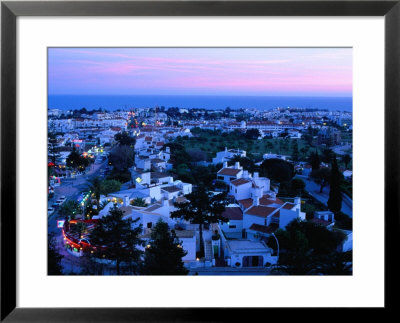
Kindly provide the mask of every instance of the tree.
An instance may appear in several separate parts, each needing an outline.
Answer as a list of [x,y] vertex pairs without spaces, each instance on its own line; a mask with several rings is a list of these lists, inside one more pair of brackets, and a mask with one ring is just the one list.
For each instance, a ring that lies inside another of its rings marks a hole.
[[299,159],[299,153],[298,144],[297,140],[295,140],[293,141],[292,150],[292,160],[294,161],[298,161]]
[[250,129],[248,129],[245,134],[245,138],[248,139],[255,140],[259,138],[260,134],[259,130],[254,128]]
[[187,253],[182,247],[182,242],[178,239],[174,230],[169,230],[168,224],[160,220],[159,220],[151,231],[151,238],[148,243],[145,250],[143,266],[141,272],[143,275],[185,275],[189,272],[184,266],[182,259]]
[[118,142],[119,146],[125,146],[134,147],[136,142],[136,141],[135,137],[131,136],[130,136],[128,132],[124,132],[120,133],[117,133],[114,137],[114,139]]
[[342,160],[345,164],[346,170],[348,167],[349,162],[350,164],[351,158],[349,154],[347,154],[343,156],[342,159]]
[[107,196],[110,193],[120,191],[121,186],[121,182],[120,182],[116,180],[105,180],[101,183],[100,188],[101,186],[101,193]]
[[320,193],[324,192],[323,191],[323,188],[328,184],[330,176],[330,169],[326,167],[324,167],[314,170],[310,173],[310,177],[314,179],[316,183],[318,183],[320,186]]
[[342,174],[339,171],[336,158],[334,158],[332,163],[332,167],[330,179],[330,189],[328,202],[328,206],[329,210],[330,210],[336,214],[341,210],[342,204],[342,195],[341,191],[340,184],[342,178]]
[[60,255],[56,249],[56,246],[55,233],[51,233],[48,237],[48,275],[63,275],[61,261],[64,256]]
[[335,156],[335,154],[332,149],[328,148],[325,148],[322,152],[322,161],[326,163],[330,163],[333,159]]
[[[300,275],[324,273],[328,274],[330,266],[335,267],[338,261],[336,258],[337,252],[337,246],[344,240],[344,235],[339,231],[331,231],[322,226],[317,225],[311,222],[305,221],[294,220],[286,226],[285,230],[279,229],[275,234],[279,242],[281,254],[280,254],[278,268],[286,273],[296,275]],[[266,244],[276,249],[275,239],[271,236]]]
[[73,149],[71,153],[69,155],[66,160],[66,163],[68,167],[76,169],[77,168],[80,166],[82,166],[82,158],[78,152],[77,151],[75,147],[73,147]]
[[311,152],[309,159],[309,161],[312,167],[312,170],[315,170],[319,169],[320,165],[320,161],[317,149],[315,152]]
[[293,180],[292,178],[291,184],[290,182],[292,190],[294,190],[298,196],[299,195],[300,195],[303,190],[304,190],[306,185],[304,181],[303,180],[298,178],[294,178]]
[[89,183],[89,189],[96,199],[97,208],[99,209],[100,200],[100,196],[102,193],[102,182],[100,178],[101,177],[96,177],[91,181]]
[[139,237],[143,227],[140,225],[132,229],[132,225],[137,222],[139,218],[133,221],[131,218],[123,219],[123,212],[115,207],[110,210],[108,215],[101,218],[96,226],[92,231],[90,235],[90,240],[93,245],[104,246],[96,256],[103,256],[108,259],[112,260],[116,262],[116,271],[118,276],[120,273],[120,266],[121,262],[133,262],[138,263],[143,252],[136,247],[143,244],[143,242]]
[[139,197],[135,199],[130,202],[130,205],[135,206],[142,207],[146,207],[148,205],[143,198],[139,198]]
[[134,164],[134,150],[132,147],[126,146],[117,146],[113,148],[113,149],[110,153],[108,160],[110,164],[114,166],[114,168],[118,171],[122,171],[126,170]]
[[79,203],[75,200],[66,200],[61,206],[59,210],[60,215],[62,215],[66,217],[70,217],[70,219],[74,219],[76,214],[80,212],[81,209]]
[[193,192],[185,196],[187,202],[179,203],[174,203],[174,205],[178,210],[171,212],[171,218],[181,218],[194,224],[199,224],[200,244],[200,257],[204,257],[203,226],[204,224],[208,224],[222,222],[227,222],[228,220],[221,215],[225,210],[225,206],[229,203],[226,199],[226,193],[222,193],[214,195],[211,193],[206,191],[205,188],[200,186]]
[[281,159],[271,158],[272,159],[267,159],[262,163],[260,167],[261,171],[261,175],[269,178],[278,182],[290,181],[294,175],[294,168],[292,164],[288,162]]

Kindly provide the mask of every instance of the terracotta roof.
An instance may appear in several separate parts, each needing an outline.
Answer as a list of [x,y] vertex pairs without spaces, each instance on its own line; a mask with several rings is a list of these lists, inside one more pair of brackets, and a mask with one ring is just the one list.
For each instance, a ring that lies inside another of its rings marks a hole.
[[238,207],[227,207],[223,213],[222,212],[222,216],[230,220],[243,220],[243,214],[240,208]]
[[282,208],[290,210],[297,205],[293,203],[286,203]]
[[219,173],[216,174],[222,175],[231,176],[235,176],[242,170],[240,169],[228,168],[224,168],[217,172]]
[[145,136],[145,141],[152,141],[152,137],[147,136],[146,138]]
[[163,146],[164,144],[164,142],[157,142],[157,144],[155,145],[159,146]]
[[156,172],[151,172],[151,175],[150,173],[151,178],[162,178],[169,177],[170,175],[166,173]]
[[145,209],[146,210],[144,211],[151,212],[158,209],[162,207],[160,204],[155,204]]
[[268,226],[265,226],[257,224],[252,224],[249,229],[250,230],[256,231],[269,234],[274,232],[279,228],[278,224],[274,223],[272,223]]
[[272,207],[264,206],[258,205],[260,206],[253,206],[248,210],[244,213],[251,215],[253,215],[261,217],[266,217],[270,215],[275,212],[274,216],[279,217],[279,209],[277,212],[277,209]]
[[231,181],[231,185],[232,184],[236,186],[239,186],[250,182],[250,180],[242,178],[241,178]]
[[178,196],[175,201],[175,203],[183,203],[187,201],[185,197],[183,196]]
[[170,193],[176,192],[181,190],[178,187],[174,186],[168,186],[166,187],[162,187],[161,189]]
[[273,199],[267,194],[266,193],[259,201],[260,205],[278,204],[284,204],[284,202],[278,198],[274,199]]
[[243,199],[238,201],[239,204],[244,205],[242,206],[246,209],[250,207],[253,203],[253,199],[251,198],[247,198],[249,199]]

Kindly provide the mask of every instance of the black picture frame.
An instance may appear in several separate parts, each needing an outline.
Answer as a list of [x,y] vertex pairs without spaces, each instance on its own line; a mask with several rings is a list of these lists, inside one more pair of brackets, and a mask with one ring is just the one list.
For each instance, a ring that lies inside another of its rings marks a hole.
[[[395,262],[398,254],[399,220],[399,167],[400,163],[399,136],[398,126],[400,107],[400,0],[360,1],[335,1],[329,0],[307,1],[265,1],[98,1],[68,1],[64,2],[50,1],[41,2],[33,1],[2,1],[1,6],[1,321],[8,322],[133,322],[200,321],[236,321],[240,312],[245,309],[217,308],[212,309],[158,308],[75,308],[17,308],[16,273],[16,184],[16,136],[17,132],[16,113],[16,20],[18,16],[385,16],[385,24],[385,180],[385,306],[384,311],[395,310],[396,298],[394,291],[397,291],[398,283]],[[266,314],[266,309],[251,308],[251,318]],[[328,316],[339,318],[341,314],[330,309]],[[382,309],[376,309],[376,318],[382,319]],[[281,316],[288,309],[274,309]],[[369,311],[367,315],[374,319],[374,314]]]

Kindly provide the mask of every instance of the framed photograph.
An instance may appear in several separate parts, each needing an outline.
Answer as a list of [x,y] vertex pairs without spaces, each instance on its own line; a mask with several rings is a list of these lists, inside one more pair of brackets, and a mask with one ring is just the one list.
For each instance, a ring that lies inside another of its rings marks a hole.
[[273,308],[361,308],[392,309],[395,303],[389,292],[398,285],[393,262],[398,231],[398,156],[400,4],[396,1],[199,1],[43,2],[3,1],[1,8],[1,139],[1,320],[6,322],[29,321],[169,321],[236,320],[237,311],[263,311]]

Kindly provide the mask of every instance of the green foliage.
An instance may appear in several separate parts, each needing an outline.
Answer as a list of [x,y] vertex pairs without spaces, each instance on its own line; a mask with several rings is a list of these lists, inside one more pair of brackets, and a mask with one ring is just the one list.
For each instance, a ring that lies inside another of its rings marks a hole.
[[182,242],[178,239],[174,230],[169,231],[168,224],[159,220],[151,231],[151,239],[149,240],[145,250],[143,266],[142,265],[141,274],[146,275],[187,275],[188,271],[184,266],[182,259],[187,253],[182,247]]
[[274,159],[267,159],[260,165],[261,175],[267,177],[272,180],[279,182],[289,181],[293,178],[294,174],[294,168],[292,164],[288,162],[281,159],[277,159],[273,158]]
[[317,149],[315,152],[311,152],[310,156],[309,157],[309,163],[311,164],[312,168],[312,170],[316,170],[320,168],[320,161]]
[[349,154],[347,154],[342,157],[342,161],[345,165],[346,169],[348,168],[348,164],[351,162],[351,158]]
[[115,180],[121,183],[125,183],[131,181],[131,174],[129,170],[128,169],[119,171],[115,169],[114,168],[108,176],[107,175],[107,180]]
[[108,160],[110,164],[114,166],[115,170],[119,172],[126,170],[130,167],[134,165],[134,149],[133,147],[125,146],[115,146],[110,153]]
[[69,155],[66,160],[67,167],[75,169],[80,168],[84,168],[88,166],[89,164],[89,162],[87,158],[85,158],[82,156],[77,152],[75,146],[72,151]]
[[136,142],[136,141],[135,137],[130,136],[128,132],[123,132],[121,133],[117,133],[114,137],[114,138],[118,143],[119,146],[125,146],[134,147]]
[[[336,274],[341,275],[349,274],[349,270],[348,258],[341,258],[341,254],[336,251],[338,245],[343,241],[344,237],[343,233],[339,231],[332,231],[328,230],[324,227],[305,221],[301,221],[295,220],[286,226],[285,230],[280,229],[275,233],[280,245],[280,252],[278,269],[289,274],[294,275],[323,274],[332,274],[336,269],[340,268],[343,270],[336,270]],[[269,237],[268,246],[276,248],[276,244],[273,237]]]
[[182,218],[185,220],[195,224],[199,224],[200,242],[200,253],[202,258],[204,255],[204,244],[202,236],[202,225],[221,222],[227,222],[228,220],[221,215],[223,213],[228,202],[226,198],[226,193],[222,193],[214,195],[211,193],[206,191],[204,187],[200,186],[191,193],[185,196],[187,201],[183,203],[173,203],[177,210],[171,213],[171,218]]
[[330,181],[330,189],[328,203],[328,207],[330,210],[336,214],[341,210],[342,204],[342,195],[340,186],[341,180],[343,176],[339,171],[337,163],[336,158],[334,158],[332,163],[332,167]]
[[120,191],[121,186],[121,182],[120,182],[117,180],[104,180],[101,184],[101,190],[102,194],[106,195],[106,196],[110,193]]
[[310,173],[310,177],[314,179],[314,181],[320,185],[320,193],[322,193],[323,189],[328,183],[331,176],[331,172],[329,168],[325,167],[324,167],[314,170]]
[[130,203],[130,205],[135,206],[142,207],[146,207],[148,205],[143,198],[137,198],[133,200]]
[[72,219],[74,219],[77,213],[78,214],[80,212],[81,208],[79,204],[76,200],[66,200],[60,207],[59,211],[60,215],[67,217],[69,216]]
[[99,220],[98,224],[90,234],[90,240],[95,245],[103,246],[106,248],[99,251],[102,254],[97,254],[99,257],[103,255],[108,259],[116,261],[116,267],[117,275],[120,275],[120,266],[121,262],[138,263],[143,252],[136,247],[139,245],[143,245],[143,241],[139,237],[142,229],[140,225],[133,229],[132,224],[138,221],[139,218],[134,221],[131,218],[123,219],[123,212],[115,207],[110,210],[108,215],[103,217]]
[[248,139],[257,140],[260,135],[260,133],[258,129],[248,129],[245,134],[245,138]]
[[48,275],[63,275],[61,261],[64,256],[60,255],[57,250],[56,246],[55,233],[52,233],[48,235],[48,259],[47,263],[48,269]]

